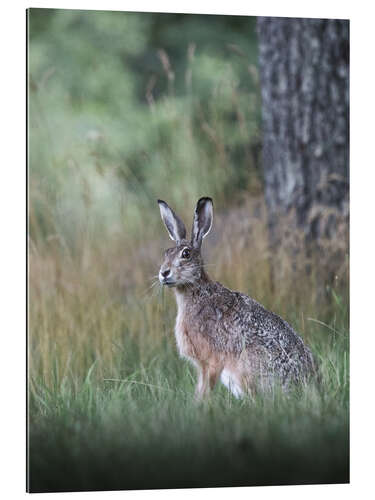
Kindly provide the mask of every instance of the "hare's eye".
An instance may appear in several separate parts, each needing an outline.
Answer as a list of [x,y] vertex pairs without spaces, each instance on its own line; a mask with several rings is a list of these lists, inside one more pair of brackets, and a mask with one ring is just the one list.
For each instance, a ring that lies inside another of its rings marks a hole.
[[185,248],[182,253],[181,256],[182,258],[186,259],[190,258],[190,250],[187,248]]

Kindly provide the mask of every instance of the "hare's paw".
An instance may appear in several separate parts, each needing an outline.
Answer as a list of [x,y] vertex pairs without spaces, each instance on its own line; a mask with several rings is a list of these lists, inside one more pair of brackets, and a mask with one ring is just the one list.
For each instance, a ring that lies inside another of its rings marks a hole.
[[242,398],[244,394],[243,390],[236,380],[231,372],[225,369],[224,369],[221,374],[220,379],[224,386],[225,385],[232,394],[238,399]]

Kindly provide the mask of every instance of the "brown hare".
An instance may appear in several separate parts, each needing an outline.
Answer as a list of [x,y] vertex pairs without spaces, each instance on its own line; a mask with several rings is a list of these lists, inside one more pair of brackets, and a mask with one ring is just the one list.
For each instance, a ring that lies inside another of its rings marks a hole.
[[205,271],[201,253],[202,240],[210,231],[213,219],[213,204],[211,198],[203,197],[197,202],[190,241],[186,239],[186,229],[184,223],[164,201],[158,200],[161,216],[171,239],[175,241],[175,246],[165,251],[164,259],[159,272],[160,284],[170,287],[174,287],[178,310],[176,319],[175,334],[180,355],[190,360],[198,370],[198,380],[196,388],[196,398],[201,399],[213,388],[219,377],[224,385],[237,397],[242,397],[245,393],[270,388],[277,379],[285,389],[290,383],[304,380],[315,371],[312,354],[289,324],[274,313],[268,311],[253,299],[243,293],[231,291],[219,283],[211,280]]

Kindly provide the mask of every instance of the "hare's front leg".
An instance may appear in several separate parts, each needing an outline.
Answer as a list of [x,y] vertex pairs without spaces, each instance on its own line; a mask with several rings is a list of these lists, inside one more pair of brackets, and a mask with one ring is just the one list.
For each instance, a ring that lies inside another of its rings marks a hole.
[[219,377],[222,370],[222,367],[215,364],[204,363],[200,363],[197,367],[198,374],[198,378],[195,393],[195,399],[199,401],[203,399],[214,387]]

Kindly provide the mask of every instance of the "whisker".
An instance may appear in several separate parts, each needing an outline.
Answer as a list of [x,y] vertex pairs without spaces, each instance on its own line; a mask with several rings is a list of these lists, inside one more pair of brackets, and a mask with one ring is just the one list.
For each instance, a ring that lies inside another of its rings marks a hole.
[[149,278],[150,281],[157,278],[158,280],[159,276],[160,275],[155,275]]
[[155,288],[154,287],[159,284],[160,284],[158,280],[155,280],[154,283],[153,283],[142,293],[141,298],[142,300],[146,298],[148,296],[152,297],[155,290]]

